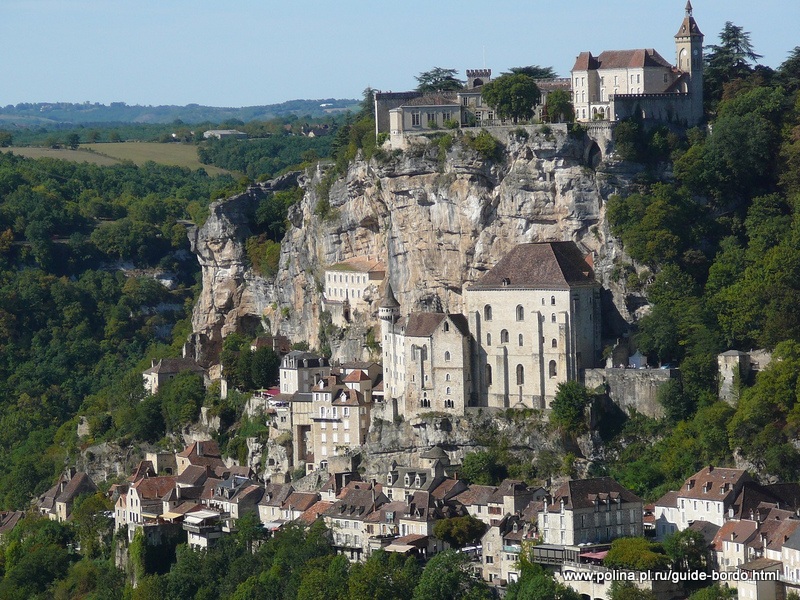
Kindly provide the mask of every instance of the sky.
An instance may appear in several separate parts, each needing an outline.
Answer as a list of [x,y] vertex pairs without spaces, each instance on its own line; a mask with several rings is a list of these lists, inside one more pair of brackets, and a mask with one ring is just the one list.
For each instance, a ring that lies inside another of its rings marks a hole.
[[[673,37],[683,19],[685,0],[599,0],[542,1],[407,0],[403,2],[369,0],[0,0],[0,38],[5,49],[0,65],[0,106],[25,102],[124,102],[131,105],[195,104],[230,107],[272,104],[294,99],[359,98],[366,86],[385,91],[404,91],[416,87],[414,76],[435,66],[457,69],[463,78],[466,69],[490,67],[495,75],[511,67],[535,64],[552,67],[562,76],[568,76],[578,52],[653,47],[669,61],[675,62]],[[776,68],[800,42],[800,2],[796,0],[693,0],[694,16],[708,44],[714,44],[727,20],[749,31],[755,51],[763,55],[760,63]]]

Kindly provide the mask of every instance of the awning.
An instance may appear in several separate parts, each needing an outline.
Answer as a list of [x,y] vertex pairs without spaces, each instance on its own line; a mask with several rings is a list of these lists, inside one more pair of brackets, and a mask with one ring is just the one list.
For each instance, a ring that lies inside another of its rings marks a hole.
[[393,543],[384,548],[385,551],[392,552],[403,553],[407,553],[416,549],[417,547],[406,544],[399,544]]

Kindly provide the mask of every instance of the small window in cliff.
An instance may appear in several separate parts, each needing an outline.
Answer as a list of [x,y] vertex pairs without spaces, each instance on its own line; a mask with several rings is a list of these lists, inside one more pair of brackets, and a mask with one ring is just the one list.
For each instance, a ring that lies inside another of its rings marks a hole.
[[484,307],[484,320],[489,321],[493,320],[492,319],[492,308],[489,304]]

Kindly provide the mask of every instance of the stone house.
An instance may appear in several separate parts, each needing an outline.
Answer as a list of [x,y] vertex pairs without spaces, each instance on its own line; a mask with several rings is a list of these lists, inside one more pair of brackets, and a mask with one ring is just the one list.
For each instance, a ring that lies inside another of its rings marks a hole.
[[702,57],[703,35],[692,15],[691,3],[687,2],[685,16],[675,37],[676,67],[671,64],[652,48],[644,49],[605,51],[596,57],[589,52],[580,52],[571,71],[573,100],[577,120],[588,121],[597,119],[615,121],[635,116],[693,126],[703,120],[703,61]]
[[369,537],[366,520],[370,515],[388,501],[380,486],[373,483],[352,481],[346,485],[333,505],[324,515],[325,524],[331,530],[332,544],[337,553],[345,555],[352,561],[358,561],[365,557],[369,550]]
[[266,485],[264,493],[258,504],[259,518],[264,527],[271,530],[279,527],[285,522],[282,516],[282,506],[284,502],[294,491],[292,485],[287,483],[281,484],[270,483]]
[[578,379],[582,370],[593,366],[599,358],[601,337],[600,286],[595,279],[593,270],[573,241],[519,244],[477,281],[465,288],[464,297],[473,344],[471,405],[495,408],[548,408],[560,383]]
[[483,522],[488,526],[491,526],[492,519],[496,519],[496,515],[490,515],[488,506],[490,500],[497,490],[497,486],[486,486],[473,484],[469,486],[455,497],[455,501],[465,508],[468,514]]
[[70,519],[74,500],[82,494],[90,494],[97,491],[97,487],[89,476],[83,472],[78,472],[73,468],[69,468],[59,478],[56,484],[41,496],[36,503],[39,514],[47,515],[49,519],[64,522]]
[[635,537],[643,535],[643,501],[610,477],[593,479],[568,481],[543,502],[542,509],[538,516],[538,529],[544,543],[565,546],[575,546],[581,544],[607,542],[620,537]]
[[742,469],[733,469],[708,466],[686,480],[680,491],[667,493],[655,503],[655,513],[657,533],[665,534],[686,529],[692,522],[702,520],[722,526],[745,484],[754,480]]
[[193,465],[204,467],[208,467],[213,470],[225,466],[221,456],[218,444],[215,440],[206,440],[194,442],[188,446],[182,451],[176,454],[177,474],[181,475],[188,466]]
[[151,363],[151,367],[142,373],[145,388],[149,394],[156,394],[160,386],[166,382],[175,378],[179,373],[190,372],[203,376],[206,381],[207,375],[205,369],[190,358],[165,358],[160,360],[153,359]]
[[331,313],[333,323],[338,326],[346,326],[352,319],[354,311],[365,313],[369,313],[372,300],[378,299],[378,289],[385,278],[386,268],[384,264],[378,260],[363,256],[358,256],[333,265],[325,270],[324,277],[325,291],[322,300],[322,309]]
[[520,574],[519,560],[523,542],[531,537],[534,528],[531,523],[527,522],[518,514],[507,514],[500,520],[488,528],[481,541],[482,549],[482,576],[487,582],[503,585],[518,580]]
[[462,414],[469,398],[471,387],[469,363],[470,359],[470,343],[467,322],[463,315],[426,312],[414,312],[405,317],[400,317],[400,307],[394,296],[391,285],[387,283],[380,309],[384,372],[384,393],[398,400],[398,406],[406,418],[429,412],[443,412],[458,415]]

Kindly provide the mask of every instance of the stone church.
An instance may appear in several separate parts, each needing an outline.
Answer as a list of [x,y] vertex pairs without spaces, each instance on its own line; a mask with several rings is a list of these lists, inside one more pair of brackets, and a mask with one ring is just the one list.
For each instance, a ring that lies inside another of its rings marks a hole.
[[379,310],[382,326],[384,388],[387,399],[397,399],[399,412],[408,418],[430,411],[463,414],[465,407],[510,408],[548,408],[559,383],[579,379],[582,369],[594,366],[600,355],[600,289],[590,265],[573,241],[519,244],[482,277],[463,291],[467,314],[414,313],[404,316],[388,281]]

